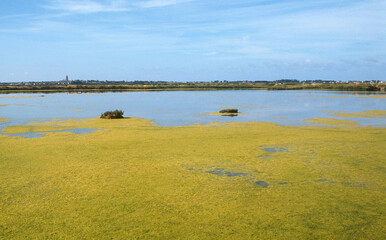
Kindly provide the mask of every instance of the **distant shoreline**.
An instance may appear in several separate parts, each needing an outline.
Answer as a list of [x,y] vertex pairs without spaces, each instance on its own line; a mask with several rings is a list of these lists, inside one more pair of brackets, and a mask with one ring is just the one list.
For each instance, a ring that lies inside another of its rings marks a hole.
[[71,92],[118,92],[141,91],[175,91],[218,90],[322,90],[345,91],[360,91],[385,92],[386,83],[382,82],[376,83],[294,83],[266,83],[240,82],[234,83],[230,82],[224,83],[220,82],[194,83],[177,83],[172,83],[137,84],[92,84],[44,85],[6,85],[0,86],[0,93],[28,93]]

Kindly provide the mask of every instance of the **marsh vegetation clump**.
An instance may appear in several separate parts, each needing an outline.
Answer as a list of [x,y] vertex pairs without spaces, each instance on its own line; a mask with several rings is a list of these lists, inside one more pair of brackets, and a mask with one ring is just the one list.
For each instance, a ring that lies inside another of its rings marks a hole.
[[223,116],[238,116],[238,109],[234,108],[225,108],[227,109],[223,109],[218,112]]
[[234,108],[225,108],[227,109],[223,109],[218,112],[220,113],[238,113],[238,109]]
[[109,119],[116,119],[123,118],[123,116],[124,112],[121,110],[116,110],[114,111],[106,111],[106,112],[101,114],[100,118]]

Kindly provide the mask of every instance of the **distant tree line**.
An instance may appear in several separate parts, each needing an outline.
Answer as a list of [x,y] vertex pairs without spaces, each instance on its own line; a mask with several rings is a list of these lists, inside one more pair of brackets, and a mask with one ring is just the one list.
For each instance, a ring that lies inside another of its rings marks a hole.
[[279,79],[281,80],[269,81],[262,80],[254,81],[246,80],[230,81],[226,80],[204,81],[184,82],[166,81],[145,81],[141,80],[127,81],[112,81],[106,80],[102,81],[98,80],[72,80],[50,81],[28,82],[0,82],[0,86],[29,86],[58,85],[169,85],[196,85],[209,84],[213,85],[230,84],[297,84],[304,83],[302,84],[310,83],[328,83],[332,84],[343,83],[370,83],[374,84],[379,83],[384,83],[384,81],[378,80],[356,81],[347,81],[347,82],[332,80],[305,80],[301,81],[296,79]]
[[331,80],[309,80],[301,81],[294,79],[282,79],[274,81],[235,81],[219,80],[208,82],[178,82],[156,81],[108,81],[86,80],[77,80],[53,82],[4,83],[0,83],[0,91],[65,91],[69,92],[86,91],[114,91],[149,90],[211,90],[234,89],[255,89],[278,90],[288,90],[307,89],[361,91],[384,91],[386,83],[378,80],[366,81],[355,81],[343,82]]

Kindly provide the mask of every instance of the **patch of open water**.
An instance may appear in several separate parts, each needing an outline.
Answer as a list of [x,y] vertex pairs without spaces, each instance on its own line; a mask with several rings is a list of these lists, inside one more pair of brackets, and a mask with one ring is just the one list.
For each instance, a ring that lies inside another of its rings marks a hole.
[[[101,113],[109,110],[122,109],[127,117],[138,117],[153,120],[158,126],[180,126],[196,124],[207,124],[213,122],[249,122],[253,121],[272,122],[282,125],[290,125],[294,126],[314,124],[301,121],[317,117],[332,118],[326,111],[360,112],[371,110],[386,110],[385,98],[371,98],[371,96],[379,96],[373,93],[369,93],[370,98],[361,98],[363,92],[314,91],[306,90],[282,91],[251,90],[226,90],[222,91],[171,91],[147,92],[69,93],[35,94],[31,93],[25,94],[0,94],[0,117],[11,119],[1,123],[0,128],[12,125],[24,125],[30,122],[38,122],[49,121],[53,119],[75,119],[99,117]],[[385,119],[373,118],[349,118],[333,117],[339,119],[355,120],[363,126],[368,125],[385,127]],[[226,107],[237,108],[244,113],[232,118],[203,114],[201,113],[216,112]]]
[[0,134],[3,135],[19,137],[28,138],[38,138],[46,136],[43,134],[48,133],[52,133],[67,132],[77,134],[85,134],[94,132],[98,130],[100,129],[97,129],[79,128],[76,129],[68,129],[56,131],[51,131],[33,132],[19,133],[13,134],[5,133],[0,131]]
[[263,148],[264,151],[273,153],[280,152],[288,152],[288,149],[281,147],[272,147],[268,148]]
[[258,186],[260,186],[266,188],[270,185],[264,181],[256,181],[254,184]]
[[327,179],[318,179],[320,180],[315,180],[315,182],[322,183],[335,183],[337,182]]
[[247,176],[248,174],[240,172],[233,172],[227,171],[222,168],[215,168],[215,169],[207,171],[205,172],[208,173],[214,174],[220,176],[234,177],[243,176]]

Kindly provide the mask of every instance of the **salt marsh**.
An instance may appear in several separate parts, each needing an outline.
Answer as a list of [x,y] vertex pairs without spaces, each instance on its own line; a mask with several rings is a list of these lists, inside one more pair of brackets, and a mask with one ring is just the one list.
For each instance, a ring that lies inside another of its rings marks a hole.
[[[172,92],[173,100],[162,102],[168,93],[136,93],[138,98],[148,96],[144,102],[137,101],[127,93],[118,93],[115,100],[108,94],[87,96],[66,94],[54,94],[49,97],[19,98],[2,98],[0,104],[8,104],[0,108],[1,126],[0,143],[0,238],[7,239],[221,239],[384,239],[386,186],[385,156],[386,128],[379,126],[385,121],[377,115],[370,118],[347,116],[333,116],[323,111],[358,113],[372,110],[385,111],[384,98],[357,99],[351,95],[344,98],[320,97],[326,101],[307,102],[295,92],[263,92],[264,97],[244,96],[245,91],[225,92],[188,92],[185,99],[182,93]],[[239,107],[243,114],[233,118],[222,118],[199,113],[215,111],[222,107]],[[129,118],[113,120],[98,118],[100,112],[121,107]],[[41,137],[28,139],[19,135],[30,133],[43,133]],[[335,105],[346,99],[359,103],[354,106]],[[297,108],[288,99],[301,99]],[[287,95],[280,101],[277,94]],[[82,129],[93,129],[83,134]],[[336,93],[322,92],[329,96]],[[18,107],[10,104],[25,104]],[[304,119],[314,119],[310,123]]]

